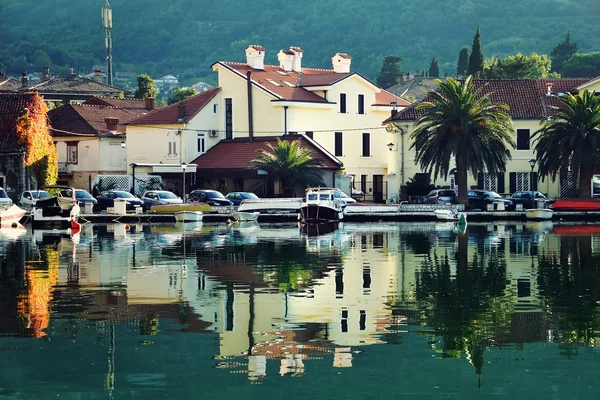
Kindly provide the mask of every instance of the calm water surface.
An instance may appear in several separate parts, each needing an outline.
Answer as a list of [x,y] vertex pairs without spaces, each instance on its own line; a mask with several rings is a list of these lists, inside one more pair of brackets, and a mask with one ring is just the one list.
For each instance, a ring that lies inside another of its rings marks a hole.
[[522,222],[502,224],[472,224],[462,233],[451,224],[409,223],[341,224],[307,232],[294,224],[276,225],[175,224],[171,225],[86,225],[78,235],[57,231],[1,230],[0,240],[0,399],[189,399],[300,398],[315,399],[456,399],[479,398],[543,399],[599,399],[600,305],[600,227]]

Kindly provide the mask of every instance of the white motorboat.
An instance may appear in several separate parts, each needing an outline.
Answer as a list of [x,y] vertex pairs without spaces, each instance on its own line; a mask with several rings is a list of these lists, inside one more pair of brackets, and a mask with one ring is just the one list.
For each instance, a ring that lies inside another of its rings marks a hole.
[[16,227],[19,225],[19,221],[23,218],[27,211],[17,206],[17,205],[12,204],[10,205],[4,205],[0,206],[0,228],[5,228]]
[[235,221],[243,222],[244,221],[257,221],[258,217],[260,213],[259,211],[254,211],[256,212],[237,212],[233,214],[233,217]]
[[306,199],[300,208],[301,219],[306,223],[317,223],[334,222],[342,220],[344,215],[343,210],[345,203],[341,201],[341,191],[336,188],[317,188],[306,188]]
[[203,220],[203,213],[200,211],[182,211],[174,213],[174,215],[177,223],[178,222],[198,222]]
[[302,204],[302,198],[261,198],[257,199],[244,199],[237,209],[237,212],[280,213],[298,213]]
[[78,225],[77,221],[80,215],[81,210],[75,195],[75,189],[69,186],[57,185],[41,187],[40,190],[45,190],[51,193],[56,192],[58,193],[49,198],[42,199],[38,199],[33,207],[32,216],[32,228],[47,228],[51,229],[56,228],[71,228]]
[[439,220],[448,221],[461,222],[463,219],[465,224],[466,222],[466,214],[458,212],[458,210],[437,209],[439,210],[434,210],[435,217]]
[[549,209],[539,208],[535,208],[533,209],[529,209],[525,210],[525,214],[527,219],[534,220],[548,220],[552,218],[553,216],[553,210]]

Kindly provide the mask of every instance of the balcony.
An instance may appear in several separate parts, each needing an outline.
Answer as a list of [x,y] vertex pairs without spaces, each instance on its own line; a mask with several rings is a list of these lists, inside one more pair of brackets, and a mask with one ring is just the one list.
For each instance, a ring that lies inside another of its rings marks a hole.
[[59,162],[58,165],[58,175],[61,176],[71,176],[73,173],[72,164],[71,164],[64,162]]

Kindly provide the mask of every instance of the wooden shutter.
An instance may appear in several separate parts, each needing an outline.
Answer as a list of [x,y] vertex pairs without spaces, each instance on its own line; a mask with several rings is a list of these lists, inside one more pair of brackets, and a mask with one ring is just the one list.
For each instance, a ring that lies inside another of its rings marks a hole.
[[532,187],[533,191],[537,191],[538,189],[538,174],[537,172],[533,172],[533,176]]
[[[477,188],[481,190],[484,189],[484,176],[483,172],[479,172],[477,176]],[[469,190],[469,188],[466,189]]]
[[500,173],[497,175],[498,185],[498,192],[499,194],[503,194],[505,191],[504,173]]
[[516,188],[516,172],[510,172],[509,175],[509,191],[511,194],[517,191]]

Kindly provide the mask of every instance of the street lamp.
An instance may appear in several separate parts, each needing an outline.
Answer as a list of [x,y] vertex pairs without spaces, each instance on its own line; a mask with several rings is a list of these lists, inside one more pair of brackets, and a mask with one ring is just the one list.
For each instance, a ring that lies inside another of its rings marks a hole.
[[183,188],[182,193],[183,191],[183,195],[182,198],[184,203],[185,201],[185,173],[187,166],[188,165],[184,162],[182,162],[181,165],[182,170],[183,174]]
[[389,150],[389,151],[393,151],[394,149],[394,143],[391,143],[391,142],[387,144],[387,146]]
[[530,177],[530,187],[532,204],[532,208],[535,208],[535,204],[533,186],[533,174],[534,166],[536,162],[536,160],[532,158],[532,159],[529,160],[529,164],[531,168]]
[[120,143],[121,147],[121,148],[125,149],[126,147],[126,143],[127,142],[123,141]]

